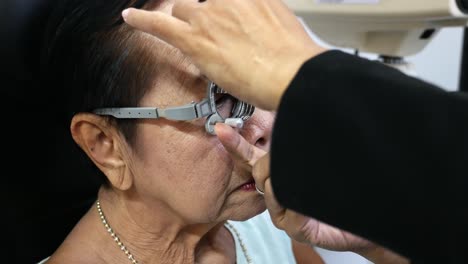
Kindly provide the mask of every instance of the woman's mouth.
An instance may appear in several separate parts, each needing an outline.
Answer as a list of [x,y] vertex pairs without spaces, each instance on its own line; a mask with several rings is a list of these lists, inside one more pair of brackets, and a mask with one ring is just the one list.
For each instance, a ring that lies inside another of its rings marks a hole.
[[245,183],[239,187],[239,190],[246,191],[256,191],[255,186],[255,181],[253,180],[250,181]]

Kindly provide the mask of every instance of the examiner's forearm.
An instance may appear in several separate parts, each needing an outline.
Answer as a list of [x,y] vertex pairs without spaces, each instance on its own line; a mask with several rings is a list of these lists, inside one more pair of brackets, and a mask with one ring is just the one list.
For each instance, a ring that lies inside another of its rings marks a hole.
[[356,252],[358,254],[362,256],[372,262],[376,264],[409,264],[410,260],[388,249],[384,248],[380,246],[377,246],[370,249],[360,251]]

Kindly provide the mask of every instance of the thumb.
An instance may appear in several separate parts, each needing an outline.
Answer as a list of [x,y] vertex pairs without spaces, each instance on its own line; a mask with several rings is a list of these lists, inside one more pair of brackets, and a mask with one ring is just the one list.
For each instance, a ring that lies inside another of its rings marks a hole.
[[218,138],[225,148],[232,156],[236,161],[247,166],[249,171],[251,172],[254,165],[260,158],[266,154],[266,152],[259,148],[253,145],[244,139],[236,130],[229,126],[218,122],[215,126],[215,131]]

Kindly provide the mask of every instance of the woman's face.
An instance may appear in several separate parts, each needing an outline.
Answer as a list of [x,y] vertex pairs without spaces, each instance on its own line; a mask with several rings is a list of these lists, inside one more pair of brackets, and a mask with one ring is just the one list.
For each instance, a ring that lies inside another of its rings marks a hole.
[[[164,207],[185,221],[192,223],[210,223],[227,219],[244,220],[265,210],[264,199],[252,188],[246,188],[248,183],[253,183],[252,175],[233,161],[216,136],[212,136],[205,131],[204,125],[206,118],[189,121],[174,121],[163,119],[136,121],[136,138],[127,157],[137,193],[151,206]],[[184,105],[193,101],[197,102],[206,97],[207,80],[202,78],[198,69],[177,50],[169,47],[165,44],[159,43],[162,48],[154,51],[160,63],[160,75],[153,86],[140,102],[140,107],[167,107]],[[274,117],[272,113],[258,109],[239,132],[248,142],[268,151],[272,124]]]

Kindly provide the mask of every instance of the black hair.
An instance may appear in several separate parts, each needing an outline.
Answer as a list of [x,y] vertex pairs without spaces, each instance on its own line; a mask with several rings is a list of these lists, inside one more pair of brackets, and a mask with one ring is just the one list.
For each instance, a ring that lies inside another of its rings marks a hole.
[[[155,78],[154,74],[155,62],[150,53],[150,46],[145,45],[142,34],[124,23],[121,14],[124,9],[130,7],[142,8],[155,1],[143,0],[58,0],[49,18],[43,45],[43,74],[45,81],[53,93],[50,97],[61,101],[62,109],[61,121],[67,128],[73,115],[80,112],[90,112],[96,108],[109,107],[135,107],[153,83]],[[120,130],[128,142],[132,144],[135,132],[134,122],[130,120],[109,118]]]

